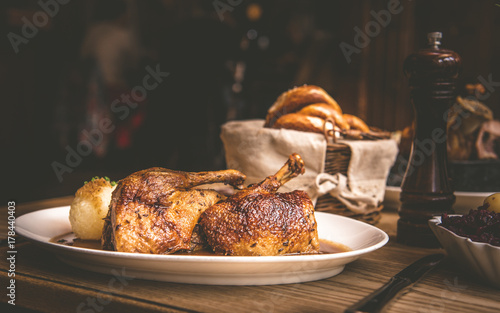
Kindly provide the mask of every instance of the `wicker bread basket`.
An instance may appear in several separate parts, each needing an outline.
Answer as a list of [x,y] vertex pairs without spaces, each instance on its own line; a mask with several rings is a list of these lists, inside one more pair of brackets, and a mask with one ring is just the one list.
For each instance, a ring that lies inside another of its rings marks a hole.
[[[381,218],[381,211],[384,205],[380,204],[376,209],[364,214],[358,214],[350,210],[340,201],[329,194],[326,194],[318,198],[315,209],[317,211],[331,213],[353,218],[371,224],[376,224]],[[339,173],[347,176],[348,167],[350,162],[351,155],[351,151],[348,145],[337,142],[334,140],[328,140],[325,162],[325,167],[324,172],[333,175]],[[380,138],[386,138],[386,133],[380,133]],[[365,138],[368,139],[379,139],[377,138]],[[325,136],[332,138],[325,133]]]
[[[323,133],[323,138],[316,133],[286,129],[280,130],[262,127],[262,120],[249,120],[247,121],[231,121],[222,126],[221,137],[225,150],[225,156],[228,167],[245,173],[247,177],[246,183],[250,184],[259,182],[277,168],[283,166],[283,159],[293,153],[299,153],[306,162],[307,172],[286,184],[280,192],[290,192],[294,190],[303,190],[309,193],[316,206],[317,211],[329,212],[361,220],[372,224],[377,222],[380,216],[381,191],[383,192],[384,181],[380,190],[381,176],[380,170],[385,171],[388,161],[380,162],[381,166],[377,169],[372,170],[366,167],[372,161],[359,152],[372,147],[381,147],[372,140],[387,139],[371,132],[367,134],[354,132],[336,132]],[[391,141],[389,149],[384,149],[384,154],[380,157],[387,158],[386,154],[395,152]],[[363,176],[363,173],[373,174],[377,176],[372,180]],[[333,141],[333,136],[347,141]],[[379,150],[374,150],[374,155],[380,155]],[[384,145],[390,144],[388,140],[384,140]],[[340,200],[336,198],[335,194],[339,194]],[[352,206],[347,203],[346,201],[352,202]],[[369,199],[373,196],[376,200]],[[337,174],[343,174],[341,178]]]

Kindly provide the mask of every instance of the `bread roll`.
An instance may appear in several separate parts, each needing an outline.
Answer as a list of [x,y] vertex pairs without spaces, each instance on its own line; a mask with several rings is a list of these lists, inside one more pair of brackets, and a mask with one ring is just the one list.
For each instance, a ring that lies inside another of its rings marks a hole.
[[346,122],[342,114],[337,111],[330,105],[323,103],[315,103],[317,104],[312,104],[305,107],[296,113],[307,115],[319,117],[325,120],[329,119],[333,120],[336,126],[343,130],[347,130],[350,129],[350,125]]
[[359,130],[366,133],[370,132],[370,130],[368,126],[363,120],[356,116],[349,114],[343,114],[343,116],[345,120],[350,126],[351,129],[354,129]]
[[313,85],[303,85],[305,86],[296,87],[281,94],[268,111],[266,119],[265,127],[272,127],[278,118],[283,115],[296,112],[308,105],[316,103],[325,103],[330,106],[339,113],[342,114],[342,110],[336,101],[321,88]]
[[321,118],[313,116],[308,116],[303,114],[295,113],[289,113],[291,114],[286,114],[278,118],[274,124],[273,124],[272,128],[280,128],[289,129],[308,132],[313,132],[317,133],[324,134],[325,127],[328,132],[333,131],[333,125],[327,122]]

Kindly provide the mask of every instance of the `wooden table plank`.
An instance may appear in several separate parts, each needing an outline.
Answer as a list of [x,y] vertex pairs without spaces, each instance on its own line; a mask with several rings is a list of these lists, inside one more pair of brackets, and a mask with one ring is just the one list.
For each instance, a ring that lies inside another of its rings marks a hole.
[[[392,242],[389,246],[348,265],[342,274],[328,279],[315,282],[274,286],[205,286],[134,280],[130,281],[117,296],[117,302],[126,302],[131,307],[145,310],[147,306],[152,306],[159,310],[181,310],[207,312],[233,312],[236,305],[242,305],[241,312],[269,311],[276,312],[340,312],[346,307],[376,289],[407,264],[398,260],[387,264],[385,257],[398,255],[405,250]],[[23,290],[23,286],[50,286],[51,290],[70,292],[77,295],[71,298],[72,303],[80,304],[90,297],[96,297],[95,292],[112,293],[108,285],[113,276],[89,272],[71,267],[61,262],[44,250],[27,243],[19,247],[19,268],[23,268],[19,277],[18,301],[24,305],[23,294],[30,294],[29,290]],[[440,268],[430,274],[409,293],[398,300],[390,312],[406,311],[417,303],[424,307],[449,306],[457,312],[475,312],[478,304],[486,312],[495,312],[500,300],[498,293],[493,293],[487,288],[454,271]],[[43,292],[35,302],[31,294],[25,306],[31,308],[30,304],[43,302],[46,296]],[[1,269],[5,268],[7,261],[2,260]],[[444,267],[454,266],[445,262]],[[417,252],[413,254],[416,258],[420,257]]]
[[[42,312],[72,312],[81,308],[80,312],[99,312],[88,305],[88,301],[98,301],[100,297],[104,299],[98,308],[103,308],[105,312],[322,312],[342,312],[347,307],[381,286],[391,277],[412,262],[425,255],[443,251],[439,249],[412,248],[395,243],[395,232],[397,213],[393,211],[386,211],[378,225],[391,236],[390,242],[384,247],[367,255],[348,265],[342,274],[323,280],[298,284],[262,286],[210,286],[161,282],[137,279],[127,280],[121,285],[111,284],[115,276],[90,272],[72,267],[60,261],[51,253],[27,242],[17,244],[16,283],[16,305]],[[420,281],[412,290],[395,301],[388,312],[498,312],[500,308],[500,291],[489,287],[467,276],[450,260],[446,259],[443,263]],[[0,258],[1,286],[6,286],[8,263],[6,258]],[[40,208],[36,203],[22,210]],[[4,245],[0,250],[6,256],[6,249]],[[4,296],[2,302],[8,301]]]

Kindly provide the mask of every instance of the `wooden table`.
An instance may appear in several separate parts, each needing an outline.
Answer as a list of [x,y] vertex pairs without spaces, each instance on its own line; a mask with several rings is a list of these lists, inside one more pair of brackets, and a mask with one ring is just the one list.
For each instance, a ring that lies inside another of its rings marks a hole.
[[[15,283],[16,309],[25,308],[35,312],[216,312],[341,312],[350,305],[379,287],[406,266],[423,256],[443,250],[408,247],[395,243],[397,212],[385,209],[380,222],[376,225],[390,235],[390,241],[386,246],[347,265],[343,273],[325,280],[296,284],[263,286],[210,286],[170,283],[135,279],[118,282],[112,275],[99,274],[74,268],[61,262],[53,255],[29,242],[18,239],[16,243]],[[500,290],[491,288],[461,272],[451,260],[446,259],[442,264],[427,275],[408,292],[397,299],[389,308],[388,312],[500,312]],[[3,239],[1,247],[0,269],[2,273],[0,285],[3,291],[0,312],[11,312],[12,308],[5,293],[10,282],[8,276],[7,244]],[[35,210],[70,204],[72,197],[67,197],[16,205],[16,216]],[[1,237],[5,238],[7,227],[7,207],[1,209]]]

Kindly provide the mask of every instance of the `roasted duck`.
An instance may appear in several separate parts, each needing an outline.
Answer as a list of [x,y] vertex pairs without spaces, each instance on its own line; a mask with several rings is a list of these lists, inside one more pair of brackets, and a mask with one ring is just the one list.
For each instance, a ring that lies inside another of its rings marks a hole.
[[202,215],[199,222],[209,244],[216,253],[227,255],[254,256],[268,256],[299,253],[318,253],[319,247],[317,228],[312,201],[304,191],[295,191],[287,193],[277,193],[278,189],[289,180],[304,172],[304,162],[298,154],[293,154],[282,168],[275,175],[268,177],[260,183],[252,185],[236,193],[206,210]]
[[213,190],[194,189],[193,187],[205,184],[216,183],[225,183],[241,189],[246,176],[235,170],[193,173],[169,170],[162,168],[152,168],[132,174],[119,182],[113,194],[107,218],[103,229],[102,244],[104,249],[126,252],[133,252],[159,254],[173,253],[177,251],[193,249],[192,234],[200,216],[205,210],[225,197]]

